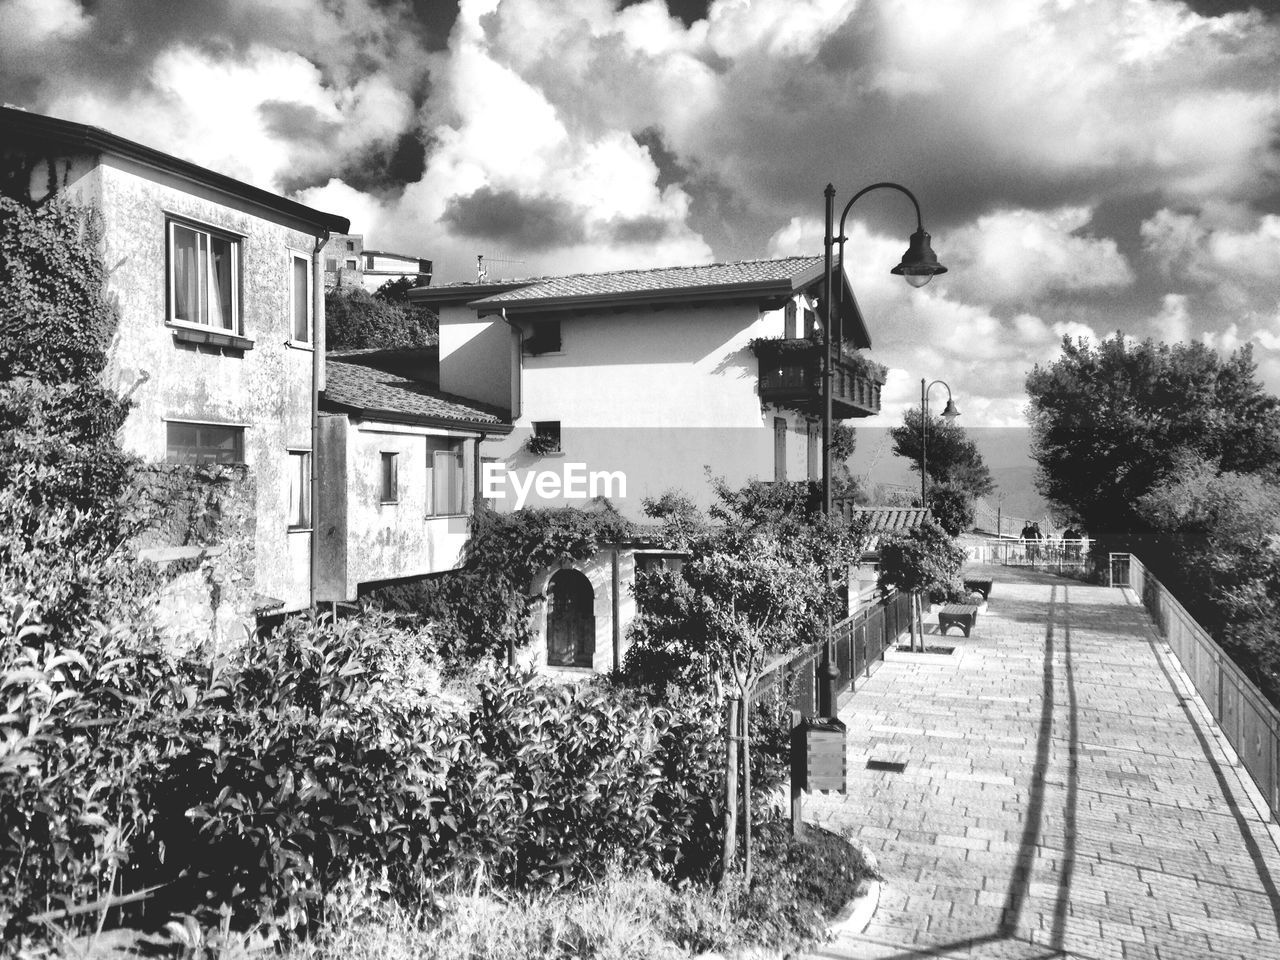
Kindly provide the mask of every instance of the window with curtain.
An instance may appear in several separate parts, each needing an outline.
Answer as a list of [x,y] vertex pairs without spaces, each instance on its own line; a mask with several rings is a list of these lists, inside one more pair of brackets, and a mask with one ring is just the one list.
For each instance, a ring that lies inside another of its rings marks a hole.
[[166,461],[170,463],[198,465],[212,463],[244,463],[244,428],[240,426],[174,421],[169,421],[166,425],[167,438]]
[[427,451],[428,461],[428,479],[427,501],[428,515],[435,516],[459,515],[466,512],[465,491],[464,440],[429,438]]
[[309,467],[310,453],[306,451],[288,451],[288,493],[289,529],[309,528],[310,524],[310,471]]
[[308,258],[295,255],[292,259],[292,338],[296,341],[305,343],[310,341],[310,321],[312,306],[310,275],[310,262]]
[[241,333],[239,310],[239,240],[177,222],[169,222],[170,255],[170,319]]

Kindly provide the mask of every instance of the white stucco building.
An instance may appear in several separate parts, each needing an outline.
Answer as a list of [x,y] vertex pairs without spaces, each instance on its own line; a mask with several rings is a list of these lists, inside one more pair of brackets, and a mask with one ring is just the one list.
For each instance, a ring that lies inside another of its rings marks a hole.
[[[642,499],[678,488],[705,505],[711,499],[707,471],[738,486],[749,479],[818,479],[821,466],[820,296],[824,267],[821,256],[415,289],[410,301],[433,308],[440,316],[440,387],[511,411],[515,430],[509,437],[483,445],[488,488],[498,509],[580,502],[593,496],[606,496],[625,516],[640,518]],[[858,353],[871,342],[854,298],[845,281],[836,336],[841,348],[834,365],[834,419],[845,420],[878,413],[883,372]]]

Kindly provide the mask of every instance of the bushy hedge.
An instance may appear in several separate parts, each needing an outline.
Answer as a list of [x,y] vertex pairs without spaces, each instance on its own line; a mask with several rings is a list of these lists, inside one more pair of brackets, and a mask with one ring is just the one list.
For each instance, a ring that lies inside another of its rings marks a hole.
[[[382,621],[332,623],[300,620],[249,646],[235,663],[172,657],[118,627],[95,626],[62,643],[40,621],[38,604],[9,596],[0,617],[0,685],[7,711],[0,719],[0,924],[7,939],[32,930],[31,915],[161,885],[148,898],[146,917],[162,921],[174,912],[213,916],[222,903],[233,904],[239,924],[264,922],[286,932],[309,925],[323,893],[356,866],[384,874],[389,889],[405,902],[420,902],[440,880],[483,878],[500,885],[544,890],[600,876],[611,859],[666,874],[706,872],[711,865],[705,845],[717,818],[720,763],[712,706],[699,700],[659,708],[603,690],[559,688],[527,675],[497,670],[481,684],[479,704],[468,714],[446,714],[405,687],[399,653],[406,639]],[[136,909],[111,921],[138,920]]]

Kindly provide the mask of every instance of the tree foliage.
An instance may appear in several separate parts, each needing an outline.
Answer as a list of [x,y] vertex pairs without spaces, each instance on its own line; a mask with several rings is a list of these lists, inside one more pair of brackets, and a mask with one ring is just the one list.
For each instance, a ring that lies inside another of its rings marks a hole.
[[1213,464],[1217,470],[1230,473],[1274,473],[1280,461],[1280,401],[1264,392],[1257,378],[1250,348],[1246,345],[1224,359],[1203,344],[1131,343],[1119,334],[1098,343],[1063,338],[1062,355],[1047,367],[1036,366],[1027,377],[1034,457],[1039,465],[1037,487],[1058,509],[1096,535],[1134,533],[1150,528],[1138,509],[1139,501],[1156,487],[1174,478],[1180,465],[1189,457]]
[[1173,476],[1140,499],[1136,510],[1155,532],[1138,541],[1140,555],[1151,570],[1177,596],[1193,618],[1218,639],[1235,660],[1274,701],[1280,704],[1280,632],[1275,625],[1280,619],[1280,487],[1258,474],[1220,472],[1212,463],[1184,457]]
[[966,558],[965,550],[958,545],[936,520],[926,520],[910,531],[884,540],[881,545],[880,580],[882,586],[895,588],[903,592],[924,592],[935,586],[949,586],[957,582],[960,570]]
[[101,377],[118,316],[106,292],[107,271],[101,257],[99,220],[93,213],[60,198],[34,207],[0,196],[0,576],[40,601],[47,620],[58,622],[89,616],[98,584],[123,578],[121,545],[131,531],[122,499],[137,461],[119,449],[116,435],[128,412],[128,403],[103,384]]
[[[926,451],[926,468],[931,484],[954,484],[968,491],[972,497],[985,496],[994,491],[995,485],[989,470],[975,443],[967,436],[963,427],[948,419],[930,415]],[[894,454],[908,460],[912,470],[918,474],[920,470],[922,414],[920,408],[909,408],[904,411],[902,424],[890,429]]]
[[961,485],[952,480],[929,487],[929,505],[931,513],[948,535],[954,537],[965,531],[972,529],[975,521],[974,497]]
[[639,612],[633,625],[625,672],[633,681],[660,686],[670,683],[699,687],[734,682],[735,663],[757,662],[762,652],[779,653],[818,641],[822,635],[828,615],[839,615],[839,594],[826,586],[828,570],[842,570],[862,550],[862,530],[822,516],[820,487],[812,482],[774,483],[754,481],[735,491],[719,479],[715,485],[717,499],[705,519],[691,515],[687,500],[671,494],[645,504],[650,515],[668,521],[668,542],[689,552],[681,570],[660,570],[637,576],[636,592]]
[[336,288],[326,293],[325,304],[326,345],[329,349],[410,348],[427,346],[436,342],[437,327],[436,318],[431,314],[380,298],[358,286]]

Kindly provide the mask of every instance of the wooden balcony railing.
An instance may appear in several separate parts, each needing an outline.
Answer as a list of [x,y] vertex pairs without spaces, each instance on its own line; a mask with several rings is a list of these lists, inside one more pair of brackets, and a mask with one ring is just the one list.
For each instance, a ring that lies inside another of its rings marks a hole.
[[[813,415],[821,415],[823,400],[821,374],[821,347],[812,341],[801,339],[785,340],[755,340],[752,345],[759,362],[759,395],[764,402],[797,409]],[[881,384],[858,365],[838,356],[832,365],[832,395],[833,415],[837,420],[873,416],[879,413],[881,406]]]

